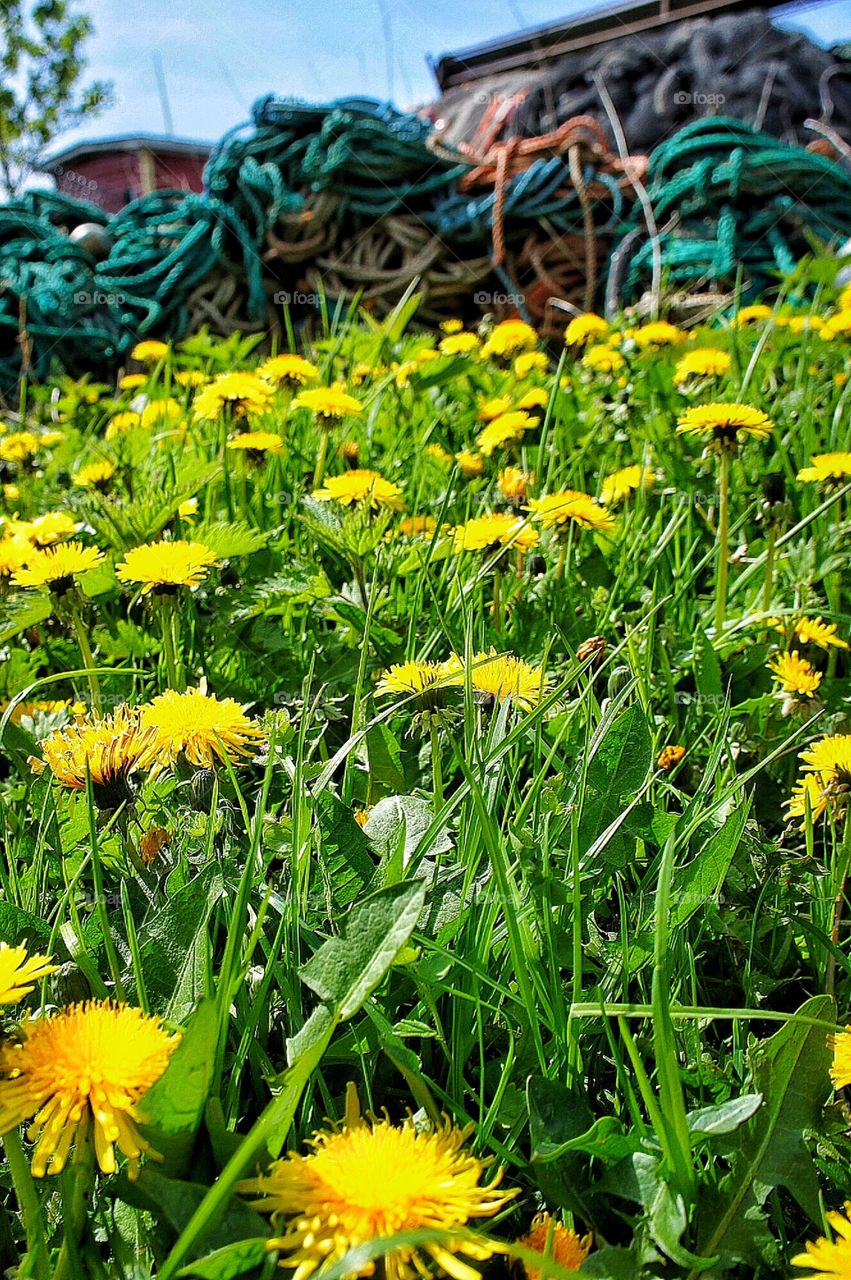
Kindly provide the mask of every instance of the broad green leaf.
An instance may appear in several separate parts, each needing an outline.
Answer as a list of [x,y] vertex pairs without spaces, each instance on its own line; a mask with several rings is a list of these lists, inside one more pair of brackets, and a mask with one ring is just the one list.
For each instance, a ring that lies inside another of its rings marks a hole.
[[407,866],[413,855],[417,852],[422,856],[436,856],[452,849],[452,840],[448,827],[440,827],[425,844],[424,838],[432,826],[434,813],[431,803],[425,797],[406,795],[392,795],[381,800],[371,809],[364,831],[377,852],[383,857],[391,856],[402,841],[403,865]]
[[269,1242],[268,1237],[261,1237],[236,1242],[218,1249],[184,1268],[178,1273],[180,1276],[197,1277],[201,1280],[231,1280],[261,1265],[267,1255]]
[[379,723],[371,727],[366,734],[366,750],[369,772],[370,795],[373,800],[384,795],[405,792],[406,786],[399,743],[386,725]]
[[198,1006],[169,1061],[166,1071],[140,1102],[139,1109],[145,1120],[145,1127],[153,1147],[166,1161],[161,1167],[164,1174],[183,1173],[202,1117],[212,1081],[217,1032],[217,1016],[215,1002],[205,999]]
[[[123,1172],[114,1184],[115,1195],[126,1203],[153,1213],[158,1224],[165,1225],[177,1236],[191,1219],[208,1190],[207,1186],[167,1177],[150,1165],[142,1167],[137,1179],[131,1181]],[[265,1220],[242,1199],[232,1197],[221,1214],[212,1221],[196,1242],[197,1253],[209,1253],[230,1245],[235,1240],[255,1240],[269,1234]]]
[[401,883],[379,891],[352,908],[342,922],[341,936],[328,939],[300,971],[301,980],[323,1001],[330,1005],[339,1019],[350,1018],[380,982],[410,937],[424,904],[425,884],[421,880]]
[[729,1134],[752,1117],[762,1104],[762,1094],[756,1093],[742,1095],[723,1103],[690,1112],[687,1116],[689,1131],[694,1134],[699,1134],[708,1136]]
[[834,1002],[827,996],[818,996],[806,1002],[798,1011],[799,1015],[824,1022],[822,1027],[791,1021],[751,1052],[753,1084],[765,1101],[748,1122],[739,1128],[725,1158],[732,1159],[732,1168],[715,1189],[707,1188],[699,1204],[698,1251],[703,1256],[719,1254],[726,1268],[740,1261],[758,1265],[771,1241],[762,1217],[762,1208],[772,1188],[784,1187],[816,1225],[821,1221],[818,1176],[804,1136],[820,1127],[823,1106],[831,1093],[829,1032],[836,1019]]
[[729,814],[721,826],[700,845],[694,855],[682,870],[676,872],[671,897],[671,927],[681,927],[708,901],[720,893],[746,825],[750,808],[750,800],[745,800]]
[[214,906],[224,891],[222,876],[216,864],[210,864],[197,876],[171,897],[162,910],[139,930],[139,943],[147,988],[152,1007],[178,1022],[187,1016],[206,987],[206,959],[209,946],[208,925]]

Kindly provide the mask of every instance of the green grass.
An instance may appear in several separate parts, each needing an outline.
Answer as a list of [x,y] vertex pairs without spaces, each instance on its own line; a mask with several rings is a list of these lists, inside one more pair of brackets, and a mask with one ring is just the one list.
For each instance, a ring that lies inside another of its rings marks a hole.
[[[0,937],[52,955],[61,969],[6,1015],[6,1037],[28,1013],[92,997],[125,1000],[183,1030],[181,1048],[142,1105],[160,1162],[145,1161],[138,1181],[96,1173],[83,1154],[59,1178],[29,1178],[29,1143],[17,1128],[4,1138],[0,1264],[28,1277],[268,1276],[275,1270],[263,1247],[270,1225],[236,1191],[239,1180],[343,1115],[347,1083],[356,1084],[363,1109],[471,1126],[470,1146],[520,1194],[486,1231],[514,1248],[542,1208],[596,1239],[582,1273],[602,1277],[777,1277],[851,1191],[845,1104],[831,1093],[829,1032],[847,1021],[851,990],[845,885],[851,835],[841,795],[818,820],[787,822],[783,807],[798,773],[798,753],[818,737],[849,732],[849,651],[790,642],[797,618],[820,615],[849,640],[849,482],[826,487],[795,479],[814,454],[849,448],[848,340],[793,332],[781,320],[804,302],[803,271],[766,323],[738,329],[716,316],[693,340],[731,353],[730,374],[678,389],[672,372],[685,347],[638,352],[627,334],[621,375],[591,374],[573,349],[521,382],[498,360],[438,356],[400,380],[393,369],[434,345],[408,304],[382,324],[339,307],[308,346],[324,384],[343,379],[365,410],[330,431],[326,476],[343,473],[342,441],[356,441],[360,463],[401,487],[406,515],[433,516],[434,533],[400,536],[401,512],[342,508],[310,498],[320,429],[285,389],[252,428],[281,432],[285,449],[256,463],[223,447],[236,421],[196,422],[174,371],[248,369],[257,363],[252,340],[194,340],[152,369],[141,392],[90,387],[84,378],[28,389],[28,427],[61,430],[61,441],[3,469],[6,519],[67,511],[107,561],[80,581],[78,605],[0,580],[3,858],[0,862]],[[268,735],[261,755],[202,771],[183,758],[156,776],[140,769],[123,805],[104,807],[91,780],[75,793],[27,763],[71,711],[32,707],[49,699],[140,706],[181,680],[243,703]],[[618,504],[612,537],[574,526],[564,546],[544,529],[539,547],[456,554],[444,527],[505,507],[496,477],[509,463],[527,472],[530,498],[568,488],[598,495],[605,476],[639,461],[657,471],[656,484]],[[718,457],[675,428],[687,405],[743,400],[776,422],[770,440],[744,442],[730,463],[730,559],[723,628],[718,624]],[[152,604],[114,576],[128,549],[164,535],[204,542],[220,562],[197,589]],[[475,447],[480,403],[503,393],[515,403],[534,386],[550,395],[538,426],[465,479],[453,455]],[[435,716],[411,696],[375,696],[377,678],[395,664],[455,655],[467,670]],[[530,709],[477,692],[475,655],[493,648],[546,671],[547,684]],[[766,663],[789,645],[823,673],[817,697],[783,706]],[[186,425],[105,434],[110,418],[170,387]],[[105,496],[73,486],[79,465],[104,458],[117,468]],[[328,1280],[388,1251],[386,1240],[333,1271]],[[148,863],[143,838],[158,827],[168,839]],[[668,773],[656,761],[674,743],[686,752]],[[813,304],[818,315],[836,308],[831,290]]]

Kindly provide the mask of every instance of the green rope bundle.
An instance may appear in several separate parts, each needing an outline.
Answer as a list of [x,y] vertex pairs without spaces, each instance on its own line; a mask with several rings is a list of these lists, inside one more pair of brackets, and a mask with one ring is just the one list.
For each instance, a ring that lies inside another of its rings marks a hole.
[[[204,194],[159,190],[133,202],[107,221],[97,208],[52,192],[32,192],[0,209],[0,389],[11,396],[19,377],[24,346],[35,376],[45,378],[55,363],[73,375],[89,370],[108,375],[141,337],[181,338],[191,326],[193,299],[225,278],[239,283],[240,324],[274,323],[268,297],[317,275],[346,294],[361,281],[379,280],[381,298],[401,294],[416,273],[431,281],[439,306],[460,305],[471,285],[490,279],[498,291],[512,285],[512,277],[489,267],[497,215],[509,254],[538,236],[546,246],[583,231],[583,211],[565,158],[547,154],[507,179],[498,216],[494,189],[464,193],[457,182],[473,162],[431,144],[429,125],[417,116],[371,100],[349,99],[321,107],[267,96],[255,105],[251,123],[225,135],[205,170]],[[658,259],[672,283],[731,281],[740,264],[756,288],[774,272],[791,268],[806,229],[824,238],[851,233],[851,177],[830,161],[756,132],[736,121],[721,118],[691,124],[651,156],[647,185],[661,232],[656,246],[648,236],[641,211],[626,207],[623,191],[612,176],[586,161],[582,180],[595,189],[594,232],[626,226],[619,260],[625,300],[640,291]],[[105,221],[111,248],[98,262],[68,235],[80,223]],[[306,228],[305,252],[293,228]],[[318,235],[309,233],[319,210]]]
[[788,272],[807,246],[807,232],[828,242],[851,232],[851,175],[827,157],[781,142],[734,119],[719,117],[690,123],[651,154],[646,183],[658,233],[655,243],[639,206],[634,206],[620,241],[623,252],[615,251],[608,293],[609,305],[634,301],[653,279],[654,263],[661,264],[664,281],[674,287],[687,287],[699,281],[714,289],[730,289],[742,268],[748,294],[757,295],[780,273]]

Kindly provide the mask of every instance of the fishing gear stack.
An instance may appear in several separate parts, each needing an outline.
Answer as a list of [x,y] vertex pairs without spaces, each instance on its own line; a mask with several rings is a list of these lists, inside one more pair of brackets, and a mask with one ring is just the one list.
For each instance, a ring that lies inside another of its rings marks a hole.
[[[597,110],[546,116],[547,127],[536,126],[533,97],[514,94],[508,111],[494,95],[486,129],[480,116],[466,116],[467,138],[435,109],[415,115],[369,99],[343,99],[322,106],[269,96],[255,104],[250,123],[226,134],[209,159],[203,194],[155,190],[109,217],[96,207],[56,193],[34,191],[0,208],[0,388],[11,397],[23,370],[44,379],[52,368],[111,376],[140,338],[179,339],[203,327],[222,335],[239,330],[281,334],[285,307],[296,321],[309,320],[322,299],[331,305],[357,298],[378,316],[388,311],[414,282],[421,297],[418,319],[433,324],[446,317],[520,314],[549,335],[578,310],[639,302],[648,291],[730,289],[742,269],[746,291],[757,292],[808,248],[813,236],[829,241],[851,235],[851,167],[845,167],[840,119],[824,125],[816,149],[806,149],[725,115],[693,120],[645,155],[632,153],[606,89],[608,119]],[[820,89],[838,101],[838,78],[829,76]]]

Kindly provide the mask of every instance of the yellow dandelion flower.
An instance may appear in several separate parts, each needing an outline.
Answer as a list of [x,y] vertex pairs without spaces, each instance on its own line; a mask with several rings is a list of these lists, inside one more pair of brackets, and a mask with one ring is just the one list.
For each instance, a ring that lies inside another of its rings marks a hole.
[[140,417],[141,428],[148,429],[159,427],[166,427],[182,421],[184,414],[183,406],[174,398],[163,398],[149,401],[142,410]]
[[[76,711],[83,714],[85,710],[84,705],[77,703],[72,705],[68,699],[46,700],[23,701],[16,703],[10,717],[10,722],[14,724],[21,724],[25,718],[31,720],[39,714],[48,715],[56,715],[63,712]],[[6,713],[11,704],[7,701],[0,705],[0,716]]]
[[245,432],[228,441],[227,448],[232,451],[242,451],[259,456],[268,453],[276,453],[282,450],[284,443],[283,437],[276,433],[263,431],[255,431],[251,432]]
[[76,523],[71,516],[63,512],[49,512],[35,518],[22,527],[22,534],[35,546],[43,548],[54,544],[68,537],[76,532]]
[[21,495],[20,487],[16,484],[10,483],[4,483],[2,487],[3,498],[6,503],[11,505],[19,500]]
[[523,352],[516,357],[513,363],[513,374],[519,380],[524,379],[534,372],[546,372],[548,365],[548,360],[545,352],[535,351]]
[[600,499],[604,506],[614,505],[624,501],[635,492],[652,488],[656,480],[655,472],[642,464],[633,464],[605,477],[601,486]]
[[110,714],[102,717],[94,713],[84,716],[49,735],[41,745],[43,760],[31,756],[29,761],[32,771],[40,775],[48,770],[60,785],[70,790],[85,791],[87,784],[87,773],[91,778],[94,795],[99,807],[106,809],[115,808],[130,797],[128,781],[132,774],[150,763],[154,733],[141,727],[139,709],[121,706]]
[[516,504],[524,503],[527,497],[529,478],[521,468],[513,467],[507,467],[499,472],[497,481],[500,492],[506,501]]
[[475,453],[469,450],[462,450],[455,454],[455,458],[462,476],[466,479],[472,479],[481,475],[484,470],[484,460],[481,455]]
[[0,942],[0,1005],[17,1003],[32,991],[39,980],[55,972],[58,966],[54,965],[51,957],[38,954],[29,956],[24,946],[10,946],[5,942]]
[[851,478],[851,452],[833,452],[813,456],[809,467],[804,468],[798,472],[797,479],[805,483],[828,483],[832,481],[845,481]]
[[34,550],[28,555],[26,566],[18,569],[12,579],[15,584],[24,587],[47,587],[56,595],[62,595],[72,586],[74,578],[94,568],[105,560],[104,553],[95,548],[86,548],[78,541],[71,541],[41,550]]
[[789,817],[804,817],[808,801],[814,821],[828,809],[839,815],[845,808],[851,795],[851,734],[827,735],[814,743],[800,753],[803,776],[798,781],[790,799],[786,804]]
[[141,363],[156,363],[166,358],[169,354],[169,347],[167,343],[154,340],[145,340],[136,344],[130,352],[130,358]]
[[517,409],[526,411],[536,417],[540,416],[538,411],[546,408],[549,402],[549,394],[542,388],[532,388],[523,395],[517,402]]
[[[547,1213],[539,1213],[532,1221],[529,1233],[519,1240],[519,1244],[531,1251],[551,1259],[565,1270],[578,1271],[591,1250],[593,1239],[591,1234],[581,1237],[573,1230],[556,1221]],[[541,1270],[523,1262],[523,1269],[528,1280],[541,1280]]]
[[674,381],[678,383],[684,382],[693,377],[719,377],[729,372],[731,365],[731,357],[727,352],[712,348],[698,348],[684,354],[677,363],[674,374]]
[[811,1280],[848,1280],[851,1275],[851,1202],[846,1202],[843,1212],[832,1211],[827,1213],[827,1220],[836,1237],[833,1241],[821,1236],[814,1242],[806,1242],[804,1251],[791,1259],[791,1266],[808,1268]]
[[764,304],[754,304],[740,308],[731,321],[732,328],[742,328],[769,320],[773,316],[772,308]]
[[781,315],[776,316],[776,325],[781,328],[787,328],[792,334],[797,335],[806,332],[820,333],[825,325],[825,321],[817,315]]
[[137,373],[123,375],[119,380],[118,384],[119,390],[129,391],[136,390],[146,385],[148,381],[148,375]]
[[603,317],[591,312],[573,318],[566,327],[564,338],[565,346],[583,346],[608,334],[610,327],[608,322]]
[[360,455],[360,446],[357,440],[351,439],[342,441],[338,450],[338,455],[345,461],[347,465],[353,469],[357,467]]
[[482,353],[485,358],[495,358],[507,361],[522,352],[532,350],[537,346],[537,334],[531,326],[518,319],[509,319],[496,325],[482,348]]
[[835,1089],[841,1089],[851,1084],[851,1027],[846,1027],[832,1038],[833,1058],[830,1070],[830,1075]]
[[160,1019],[124,1004],[92,1000],[22,1024],[18,1041],[0,1045],[0,1132],[6,1133],[29,1119],[28,1139],[35,1144],[31,1168],[36,1177],[60,1173],[65,1166],[72,1146],[91,1137],[98,1166],[105,1175],[117,1171],[115,1147],[130,1160],[132,1174],[143,1152],[152,1150],[136,1126],[145,1119],[138,1103],[163,1074],[180,1038],[167,1032]]
[[814,644],[825,650],[834,647],[849,650],[849,643],[837,635],[837,624],[825,623],[820,615],[814,618],[802,618],[797,621],[794,626],[795,633],[802,644]]
[[41,443],[40,437],[31,431],[17,431],[0,438],[0,461],[11,463],[22,463],[36,453]]
[[582,528],[608,534],[614,531],[616,524],[614,516],[591,496],[585,493],[568,489],[531,500],[528,507],[533,519],[540,522],[545,528],[565,527],[572,522]]
[[43,431],[38,438],[40,447],[47,448],[51,448],[62,442],[65,438],[65,433],[59,430]]
[[480,348],[480,340],[475,333],[463,332],[458,332],[445,337],[439,343],[439,353],[448,356],[464,356],[471,355]]
[[170,767],[181,754],[191,763],[201,768],[212,768],[216,759],[236,761],[240,758],[250,757],[264,738],[262,730],[246,714],[243,707],[231,698],[219,699],[201,689],[190,689],[183,693],[170,690],[157,697],[149,704],[141,708],[140,723],[143,730],[153,731],[154,737],[151,753],[157,767]]
[[304,357],[294,353],[283,353],[267,359],[257,370],[259,376],[277,386],[300,387],[317,380],[319,375],[316,365]]
[[292,400],[293,408],[303,408],[309,410],[318,418],[327,422],[333,422],[349,415],[359,415],[364,411],[360,401],[346,392],[343,384],[336,384],[330,387],[311,388],[302,391]]
[[434,709],[445,704],[452,683],[452,673],[446,663],[413,660],[392,666],[384,672],[375,689],[376,696],[390,695],[415,698],[418,706],[423,709]]
[[681,345],[686,341],[688,336],[685,331],[675,325],[665,321],[654,321],[641,326],[634,330],[632,334],[632,341],[641,350],[657,350],[663,347]]
[[335,501],[344,506],[363,506],[372,509],[387,508],[399,511],[403,507],[402,492],[398,486],[372,470],[354,469],[339,476],[327,477],[323,488],[314,492],[312,497],[321,501]]
[[[359,1245],[388,1239],[401,1232],[431,1229],[450,1231],[463,1227],[472,1219],[488,1218],[499,1212],[517,1192],[499,1190],[500,1172],[482,1185],[485,1164],[462,1148],[473,1126],[458,1130],[447,1121],[432,1129],[418,1128],[411,1119],[397,1126],[384,1119],[354,1117],[340,1129],[317,1133],[307,1157],[294,1152],[273,1163],[266,1174],[239,1184],[241,1192],[260,1196],[253,1205],[270,1215],[279,1237],[268,1244],[282,1253],[280,1265],[294,1270],[295,1280],[303,1280],[330,1267]],[[387,1280],[416,1280],[427,1275],[426,1259],[455,1280],[476,1280],[478,1273],[463,1258],[482,1263],[502,1248],[481,1235],[441,1243],[394,1247],[385,1253],[382,1268]],[[372,1262],[352,1271],[352,1276],[369,1276],[376,1268]]]
[[512,408],[512,400],[506,396],[493,397],[480,402],[478,408],[477,415],[478,421],[489,422],[507,412]]
[[529,549],[537,545],[539,538],[536,530],[524,519],[512,513],[495,512],[470,519],[464,524],[455,528],[453,532],[453,548],[456,553],[471,551],[491,552],[502,546],[515,546],[522,549]]
[[787,811],[787,820],[800,817],[802,830],[806,824],[806,814],[809,809],[814,824],[828,809],[828,796],[827,789],[830,779],[823,783],[819,777],[813,774],[808,774],[796,781],[789,799],[783,803]]
[[626,360],[622,353],[605,344],[589,346],[581,360],[582,367],[596,373],[609,374],[617,372],[626,366]]
[[821,337],[829,342],[838,336],[848,336],[851,332],[851,307],[840,311],[827,319],[821,330]]
[[197,392],[193,401],[193,413],[196,421],[215,421],[226,409],[237,417],[244,418],[262,415],[270,409],[274,398],[274,390],[268,381],[254,373],[237,371],[218,374],[212,381]]
[[12,577],[26,562],[27,557],[30,552],[30,548],[27,542],[19,538],[13,537],[0,538],[0,577]]
[[[501,702],[506,699],[522,710],[531,710],[541,699],[547,691],[547,682],[543,668],[534,666],[511,654],[500,654],[492,647],[488,653],[480,652],[473,657],[470,669],[470,680],[473,692],[486,702]],[[464,678],[461,674],[458,679],[461,684]]]
[[142,417],[140,413],[132,411],[124,411],[113,416],[108,423],[105,430],[104,437],[107,441],[113,440],[118,436],[142,425]]
[[851,733],[825,736],[800,753],[804,771],[822,774],[829,771],[841,778],[844,783],[851,784]]
[[711,437],[717,445],[734,446],[742,436],[763,439],[767,439],[774,428],[774,422],[763,412],[747,405],[719,402],[689,408],[678,418],[677,434],[691,434]]
[[216,556],[204,544],[180,540],[157,542],[136,547],[127,552],[124,561],[116,567],[116,577],[124,583],[141,584],[143,596],[155,591],[159,594],[170,594],[181,588],[194,589],[207,577],[209,570],[219,564]]
[[424,366],[440,357],[440,353],[438,349],[429,346],[421,349],[415,353],[414,358],[418,365]]
[[431,538],[437,530],[437,523],[434,517],[427,515],[416,515],[403,518],[399,523],[398,532],[400,536],[411,538],[420,537]]
[[194,390],[206,384],[209,379],[207,374],[200,370],[195,369],[177,370],[173,375],[174,382],[179,386],[185,389],[190,389]]
[[780,654],[768,663],[769,670],[773,673],[773,677],[778,686],[780,696],[793,695],[812,697],[818,689],[822,679],[822,673],[815,670],[807,660],[801,657],[797,651]]
[[426,446],[425,453],[427,457],[440,466],[448,469],[452,464],[452,456],[443,446],[438,443],[432,443]]
[[518,410],[499,415],[485,426],[477,438],[477,444],[484,457],[490,457],[496,450],[519,441],[525,432],[537,426],[537,421],[524,411]]
[[74,484],[82,488],[101,490],[105,490],[115,474],[116,467],[108,461],[101,461],[84,465],[74,473],[72,479]]

